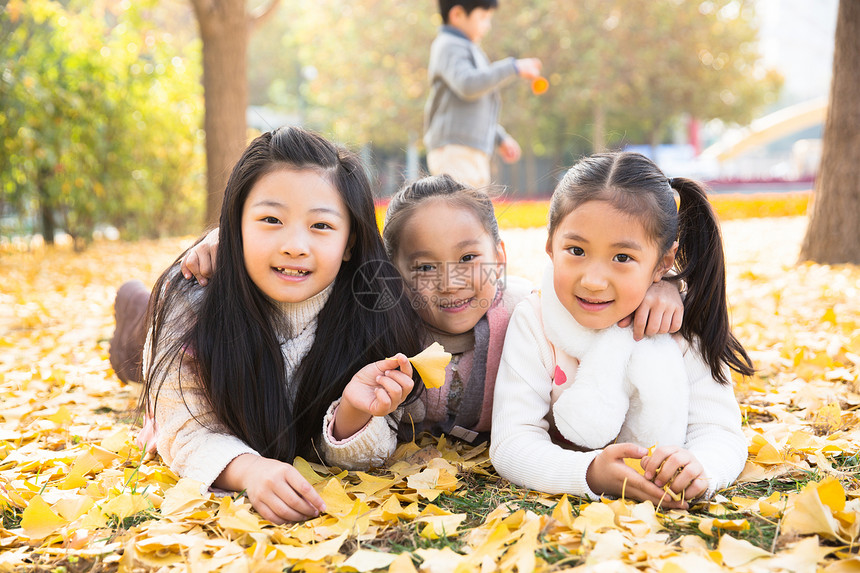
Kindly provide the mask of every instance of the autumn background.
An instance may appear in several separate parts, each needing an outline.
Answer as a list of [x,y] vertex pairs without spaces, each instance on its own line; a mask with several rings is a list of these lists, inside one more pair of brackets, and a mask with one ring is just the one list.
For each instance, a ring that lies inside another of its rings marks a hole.
[[[172,570],[515,571],[583,569],[614,571],[860,571],[856,547],[860,533],[860,419],[860,270],[860,143],[856,101],[860,94],[860,6],[842,0],[837,19],[833,73],[818,176],[794,192],[712,195],[725,238],[733,327],[759,367],[755,377],[735,380],[749,442],[749,462],[737,484],[687,512],[667,512],[648,503],[544,495],[512,486],[493,473],[484,445],[474,448],[427,436],[401,447],[388,466],[365,475],[298,460],[297,465],[325,498],[329,513],[307,523],[275,527],[260,519],[243,497],[205,495],[133,446],[138,387],[120,384],[106,360],[116,288],[130,277],[151,283],[216,215],[228,167],[255,132],[285,123],[304,124],[362,152],[382,199],[422,169],[421,114],[426,91],[426,56],[438,25],[434,2],[375,0],[296,2],[177,0],[101,1],[8,0],[0,5],[0,497],[0,571]],[[490,55],[541,56],[551,88],[538,98],[524,84],[505,90],[503,122],[524,147],[524,159],[515,166],[496,165],[495,177],[508,187],[496,209],[510,257],[508,272],[536,280],[542,267],[546,197],[564,167],[584,153],[633,145],[656,152],[659,145],[695,145],[792,103],[787,78],[761,56],[759,2],[732,0],[505,1],[484,47]]]

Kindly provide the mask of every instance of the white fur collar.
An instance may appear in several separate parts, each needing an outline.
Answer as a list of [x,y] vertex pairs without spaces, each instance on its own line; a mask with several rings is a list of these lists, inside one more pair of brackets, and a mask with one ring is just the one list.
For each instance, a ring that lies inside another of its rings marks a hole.
[[616,325],[600,330],[589,329],[579,324],[562,304],[554,290],[552,264],[544,272],[541,293],[541,316],[546,336],[556,349],[578,360],[579,364],[574,379],[569,381],[552,408],[556,426],[565,438],[574,443],[592,449],[601,448],[616,439],[635,442],[646,447],[654,445],[683,444],[686,429],[688,385],[681,350],[668,334],[635,342],[630,328],[620,328]]

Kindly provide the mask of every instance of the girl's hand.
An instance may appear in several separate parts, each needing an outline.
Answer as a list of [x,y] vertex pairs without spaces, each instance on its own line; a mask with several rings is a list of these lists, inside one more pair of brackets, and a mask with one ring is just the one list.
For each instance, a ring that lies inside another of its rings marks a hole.
[[414,386],[412,365],[404,354],[399,353],[392,358],[378,361],[365,366],[354,376],[343,391],[342,399],[336,411],[332,432],[336,440],[342,440],[352,435],[364,426],[372,416],[385,416],[396,410],[409,394]]
[[307,480],[291,465],[281,461],[252,454],[242,454],[231,461],[215,481],[216,487],[234,491],[244,491],[256,511],[264,518],[276,524],[301,521],[315,517],[325,510],[325,503]]
[[647,449],[632,443],[621,443],[607,446],[596,456],[587,469],[586,479],[590,489],[598,495],[605,494],[633,499],[640,501],[650,501],[657,506],[668,509],[687,509],[688,503],[673,500],[669,494],[624,462],[624,458],[640,459],[647,455]]
[[654,482],[655,485],[661,488],[668,483],[672,491],[678,494],[683,494],[683,499],[688,500],[696,499],[707,492],[709,485],[702,466],[690,451],[678,446],[663,446],[655,449],[651,455],[643,458],[641,464],[645,472],[644,477]]
[[209,279],[214,272],[218,245],[219,241],[219,229],[215,228],[206,235],[203,240],[189,250],[180,263],[180,269],[183,275],[186,279],[190,279],[192,275],[196,278],[200,285],[206,285]]
[[633,324],[634,339],[638,341],[647,336],[658,334],[678,332],[681,328],[684,310],[683,303],[676,282],[664,280],[660,280],[649,287],[642,302],[633,315],[623,318],[617,325],[623,328]]

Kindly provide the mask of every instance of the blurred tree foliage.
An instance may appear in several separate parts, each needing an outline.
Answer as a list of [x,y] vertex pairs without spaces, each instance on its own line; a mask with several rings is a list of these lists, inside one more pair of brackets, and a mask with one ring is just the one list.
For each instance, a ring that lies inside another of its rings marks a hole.
[[103,2],[36,0],[11,0],[0,14],[0,141],[0,214],[15,213],[20,221],[36,213],[47,241],[52,240],[55,224],[69,232],[81,246],[99,223],[113,224],[129,236],[173,234],[200,228],[202,163],[200,126],[203,100],[199,83],[199,50],[196,45],[176,46],[171,37],[146,19],[146,10],[156,4],[155,0],[132,2]]
[[658,144],[666,139],[674,125],[684,117],[746,124],[775,99],[782,80],[778,73],[763,67],[757,41],[757,23],[753,0],[649,0],[582,0],[561,4],[548,0],[507,0],[500,9],[486,49],[496,52],[540,56],[552,87],[544,96],[535,97],[523,87],[506,96],[505,109],[508,125],[524,144],[539,154],[564,152],[572,141],[581,141],[578,151],[587,152],[628,143]]
[[[40,219],[49,236],[55,222],[74,235],[87,238],[97,224],[110,223],[134,237],[199,230],[205,198],[200,42],[196,38],[190,0],[9,0],[0,12],[0,224],[9,213]],[[536,180],[534,157],[548,157],[559,168],[581,154],[631,143],[664,143],[686,118],[745,124],[775,99],[782,78],[762,65],[758,44],[754,0],[503,0],[483,46],[492,60],[508,56],[541,58],[551,89],[536,97],[524,80],[504,89],[502,123],[523,145],[527,180]],[[252,35],[248,61],[249,103],[268,106],[353,147],[369,143],[379,150],[398,154],[423,136],[423,109],[428,90],[426,69],[429,47],[441,23],[436,0],[321,0],[282,3],[276,17]],[[252,8],[263,0],[249,0]]]
[[304,3],[295,28],[295,42],[302,67],[311,66],[317,70],[317,77],[304,85],[304,96],[312,105],[308,120],[322,126],[340,140],[356,142],[372,142],[375,146],[401,148],[423,136],[423,107],[427,92],[427,63],[430,45],[442,20],[437,17],[436,1],[405,2],[394,0],[363,0],[345,3],[338,0],[319,0],[312,3]]
[[[757,23],[753,0],[579,0],[561,3],[555,0],[503,0],[483,46],[492,60],[508,56],[541,58],[551,87],[547,93],[535,97],[525,81],[503,90],[502,124],[519,140],[527,154],[556,157],[560,165],[573,155],[629,143],[659,144],[684,117],[746,124],[776,97],[782,77],[762,65],[757,42]],[[401,148],[422,136],[423,107],[427,92],[426,67],[430,44],[441,22],[436,1],[402,2],[395,0],[321,0],[311,3],[289,3],[252,49],[251,84],[268,87],[273,100],[296,110],[304,101],[309,122],[340,139]],[[316,69],[317,77],[310,82],[298,73],[309,65]]]

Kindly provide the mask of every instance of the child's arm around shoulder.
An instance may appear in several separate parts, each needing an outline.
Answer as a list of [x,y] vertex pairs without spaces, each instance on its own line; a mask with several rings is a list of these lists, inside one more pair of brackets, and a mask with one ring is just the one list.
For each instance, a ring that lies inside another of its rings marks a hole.
[[190,279],[193,275],[199,283],[205,286],[213,274],[215,267],[217,251],[219,240],[219,227],[212,230],[202,239],[198,243],[191,247],[182,259],[181,264],[181,271],[185,279]]
[[683,302],[677,282],[664,279],[649,286],[645,297],[640,305],[633,314],[621,320],[618,324],[622,328],[632,325],[635,340],[640,341],[646,336],[653,336],[657,334],[678,332],[682,326],[684,309]]

